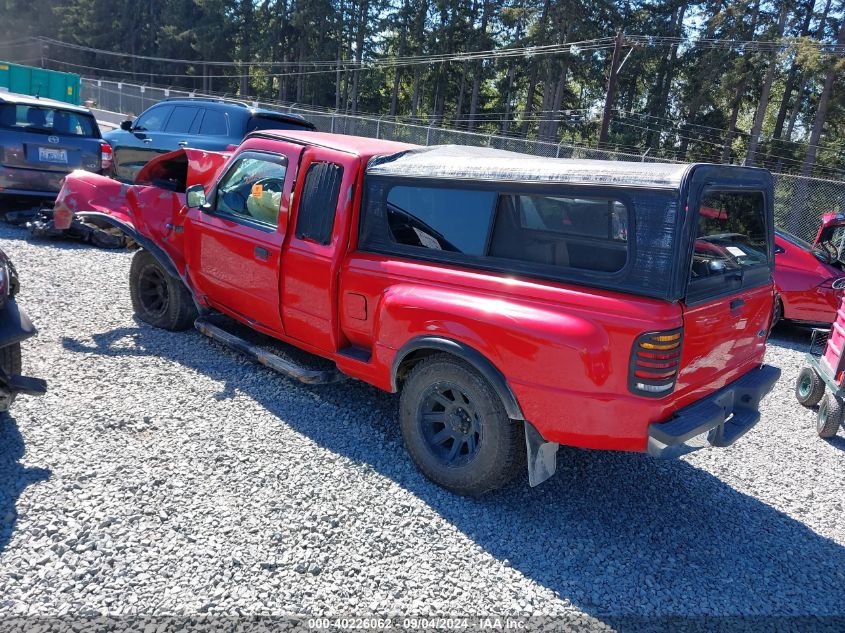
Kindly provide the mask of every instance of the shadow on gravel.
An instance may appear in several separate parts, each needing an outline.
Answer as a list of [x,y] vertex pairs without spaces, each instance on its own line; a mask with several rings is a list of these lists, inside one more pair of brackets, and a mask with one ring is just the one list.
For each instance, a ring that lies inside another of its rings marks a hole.
[[[684,614],[817,615],[842,614],[845,607],[845,549],[783,513],[726,485],[718,478],[683,461],[657,461],[643,455],[561,448],[558,476],[533,490],[524,475],[505,489],[479,500],[456,497],[431,484],[413,467],[402,446],[396,418],[397,398],[360,383],[352,382],[311,390],[289,383],[292,392],[313,393],[319,397],[298,397],[293,405],[273,397],[275,380],[286,380],[258,367],[242,385],[232,380],[245,371],[232,355],[219,348],[219,356],[197,353],[197,345],[215,345],[196,334],[170,334],[144,325],[94,335],[94,346],[71,339],[63,340],[68,351],[123,356],[157,355],[187,366],[247,395],[295,429],[327,449],[355,461],[365,463],[418,496],[490,554],[594,616],[624,628],[624,616]],[[327,423],[326,406],[337,408],[337,424]],[[351,414],[357,423],[345,423],[344,415]]]
[[812,329],[811,327],[797,325],[790,323],[780,323],[775,327],[767,344],[800,352],[809,352]]
[[[835,447],[840,450],[845,451],[845,437],[842,436],[843,431],[840,427],[840,434],[826,440],[830,445]],[[843,591],[845,591],[845,584],[843,587]],[[845,607],[842,608],[845,610]]]
[[28,485],[49,479],[51,471],[40,468],[25,468],[19,462],[25,451],[23,439],[18,429],[17,422],[7,414],[0,414],[0,555],[4,551],[12,536],[17,517],[16,512],[16,501],[18,497]]

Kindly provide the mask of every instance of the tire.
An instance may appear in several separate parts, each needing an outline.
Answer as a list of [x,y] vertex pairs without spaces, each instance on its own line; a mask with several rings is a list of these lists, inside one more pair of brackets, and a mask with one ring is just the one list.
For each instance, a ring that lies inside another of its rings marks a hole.
[[[22,359],[20,342],[17,342],[0,349],[0,365],[7,375],[17,375],[21,374],[22,368]],[[14,401],[16,394],[12,394],[7,402],[0,402],[0,411],[4,411],[8,409]]]
[[191,327],[197,316],[196,308],[190,293],[182,282],[171,277],[167,272],[149,251],[142,249],[135,253],[130,268],[130,291],[133,308],[139,319],[154,326],[173,331],[185,330]]
[[816,425],[816,430],[820,438],[829,438],[835,436],[845,417],[845,407],[840,399],[829,393],[822,400],[819,407]]
[[400,401],[400,424],[404,442],[412,459],[425,476],[437,484],[459,495],[478,496],[503,486],[513,478],[525,461],[524,425],[509,419],[501,400],[491,385],[470,365],[448,354],[435,354],[420,361],[410,372],[403,385]]
[[816,371],[809,367],[804,367],[799,374],[795,388],[795,396],[799,403],[808,408],[815,406],[820,402],[825,392],[825,384]]
[[771,325],[770,332],[776,325],[783,320],[784,310],[783,302],[780,298],[776,296],[774,302],[772,323]]

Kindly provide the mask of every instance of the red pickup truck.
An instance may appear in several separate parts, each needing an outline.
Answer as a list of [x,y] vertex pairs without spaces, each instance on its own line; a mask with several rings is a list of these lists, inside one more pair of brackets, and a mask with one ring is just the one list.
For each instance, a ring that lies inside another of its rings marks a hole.
[[347,375],[391,392],[401,391],[399,423],[410,456],[428,478],[459,494],[479,494],[504,485],[527,460],[531,486],[554,474],[558,444],[669,455],[706,445],[728,446],[759,421],[758,406],[781,372],[762,363],[773,311],[773,188],[768,171],[741,167],[554,160],[483,148],[447,146],[425,147],[320,132],[254,132],[231,156],[185,149],[154,159],[129,186],[82,171],[69,176],[56,204],[56,223],[69,222],[72,213],[119,227],[143,247],[134,256],[129,277],[133,306],[141,320],[173,331],[191,326],[281,372],[308,383],[326,383]]

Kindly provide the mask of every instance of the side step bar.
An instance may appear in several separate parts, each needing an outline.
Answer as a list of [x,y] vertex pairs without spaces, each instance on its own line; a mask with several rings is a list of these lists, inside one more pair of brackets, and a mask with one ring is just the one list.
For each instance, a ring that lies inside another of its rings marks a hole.
[[200,317],[195,320],[195,328],[203,334],[228,347],[244,354],[253,360],[277,372],[310,385],[335,383],[342,380],[342,376],[337,370],[325,370],[311,369],[268,351],[246,340],[228,332],[214,323],[207,317]]

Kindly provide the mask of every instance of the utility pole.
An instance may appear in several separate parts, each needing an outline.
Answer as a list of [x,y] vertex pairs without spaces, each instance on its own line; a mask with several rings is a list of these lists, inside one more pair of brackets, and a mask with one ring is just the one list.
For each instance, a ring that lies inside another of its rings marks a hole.
[[609,134],[609,126],[612,108],[615,96],[619,71],[621,66],[621,55],[625,40],[624,32],[620,30],[617,35],[615,40],[610,72],[608,79],[604,110],[598,142],[598,146],[601,147],[607,143]]

